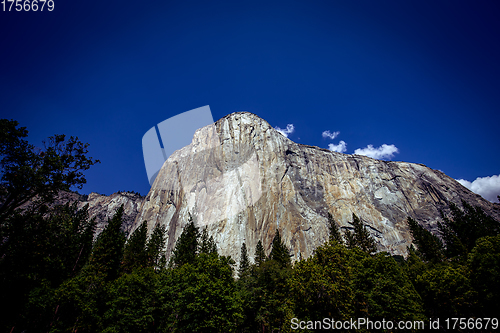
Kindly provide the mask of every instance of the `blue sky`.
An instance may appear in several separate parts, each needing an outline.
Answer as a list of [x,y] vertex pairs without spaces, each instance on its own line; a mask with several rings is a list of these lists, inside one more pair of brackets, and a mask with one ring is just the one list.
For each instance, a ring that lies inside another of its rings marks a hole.
[[[375,150],[384,144],[398,149],[389,159],[425,164],[454,178],[471,181],[500,174],[500,42],[500,6],[498,2],[446,1],[218,1],[79,1],[56,0],[53,12],[0,12],[0,117],[17,120],[30,131],[30,142],[39,146],[45,137],[55,134],[73,135],[90,144],[90,155],[103,161],[86,173],[88,182],[80,192],[110,194],[119,190],[131,190],[147,194],[149,187],[142,155],[141,140],[144,133],[157,123],[183,112],[209,104],[215,120],[235,111],[249,111],[265,119],[273,126],[285,129],[289,123],[295,127],[289,138],[296,142],[327,148],[345,143],[345,153],[351,154],[371,144]],[[321,134],[327,131],[340,133],[332,139]]]

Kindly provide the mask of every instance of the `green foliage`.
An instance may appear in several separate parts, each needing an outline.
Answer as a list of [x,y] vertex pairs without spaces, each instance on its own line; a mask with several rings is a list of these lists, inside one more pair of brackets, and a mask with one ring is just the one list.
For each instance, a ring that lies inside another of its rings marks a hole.
[[346,230],[344,235],[346,240],[346,244],[349,249],[352,249],[356,247],[360,248],[363,251],[370,254],[376,252],[377,248],[375,242],[369,233],[361,220],[353,213],[353,220],[352,224],[353,228],[353,232]]
[[[5,231],[6,237],[0,247],[0,292],[4,301],[10,305],[4,312],[6,323],[33,321],[34,314],[29,310],[38,308],[32,303],[34,295],[46,294],[50,290],[69,278],[77,274],[86,262],[91,251],[93,234],[95,227],[95,221],[88,219],[87,206],[78,211],[76,203],[54,207],[50,213],[46,207],[37,213],[33,212],[17,214],[8,218]],[[24,305],[28,305],[30,309],[24,309]]]
[[240,330],[244,332],[260,332],[285,331],[290,330],[290,321],[293,317],[292,305],[289,296],[289,288],[287,282],[288,277],[291,273],[291,268],[282,265],[275,260],[269,260],[263,261],[258,265],[252,265],[249,274],[243,277],[239,280],[240,294],[243,301],[243,321],[240,326]]
[[395,321],[400,320],[424,320],[422,302],[419,295],[410,280],[399,265],[395,261],[392,257],[385,252],[379,252],[372,257],[356,248],[351,251],[351,266],[354,274],[355,306],[355,317],[367,317],[376,320],[386,319]]
[[26,140],[28,132],[25,127],[18,127],[18,122],[12,120],[0,119],[0,172],[1,176],[0,183],[0,227],[6,218],[12,215],[15,209],[30,201],[35,208],[47,203],[51,203],[58,192],[62,190],[69,190],[73,187],[81,188],[86,181],[82,171],[86,170],[99,161],[86,157],[88,144],[84,144],[74,137],[67,140],[65,135],[56,135],[49,138],[48,143],[44,143],[45,149],[37,149]]
[[148,256],[146,247],[147,233],[147,224],[145,220],[132,234],[129,238],[125,245],[123,253],[123,257],[122,268],[123,271],[129,273],[138,268],[143,268],[147,266],[148,262]]
[[407,220],[413,239],[418,248],[417,254],[422,257],[425,261],[435,262],[439,261],[443,259],[443,245],[440,239],[418,224],[415,220],[408,216]]
[[[33,332],[281,332],[290,331],[290,318],[317,320],[330,317],[339,320],[364,317],[374,320],[424,320],[429,317],[495,317],[500,307],[500,225],[479,208],[463,203],[463,210],[451,205],[451,214],[439,226],[448,258],[462,260],[444,260],[440,240],[409,218],[408,222],[418,251],[409,247],[406,261],[384,253],[373,254],[376,250],[375,243],[359,218],[353,214],[353,231],[346,230],[344,244],[336,223],[329,213],[330,241],[316,249],[313,255],[292,267],[289,252],[277,230],[268,259],[261,240],[255,248],[255,265],[249,261],[246,245],[242,246],[238,280],[234,278],[232,258],[218,255],[215,242],[206,229],[199,233],[191,217],[178,240],[172,255],[172,265],[165,269],[165,229],[157,224],[148,240],[146,222],[142,223],[126,242],[121,230],[123,207],[119,208],[93,246],[95,220],[88,219],[88,207],[78,210],[76,204],[50,206],[56,192],[85,183],[82,172],[98,161],[85,157],[88,148],[73,137],[66,141],[64,136],[53,136],[42,152],[24,140],[28,132],[14,121],[0,120],[0,204],[0,292],[5,308],[0,319],[0,331]],[[22,210],[17,208],[30,200],[32,204]]]
[[328,214],[328,218],[329,234],[329,238],[330,242],[335,241],[336,241],[342,244],[343,242],[343,240],[339,230],[339,228],[336,222],[333,218],[333,217],[329,212]]
[[159,293],[160,311],[163,315],[160,322],[160,331],[193,332],[228,332],[235,331],[236,326],[241,317],[241,303],[236,292],[236,285],[232,275],[231,259],[215,254],[207,254],[203,253],[194,257],[194,260],[172,269],[168,269],[161,273]]
[[105,276],[85,268],[78,276],[63,282],[55,292],[55,308],[53,312],[50,332],[72,332],[76,331],[81,332],[96,332],[102,330],[102,322],[107,299],[106,286],[112,281],[106,281]]
[[443,263],[436,265],[430,267],[416,278],[416,287],[424,302],[427,316],[436,318],[455,317],[468,317],[473,316],[475,307],[477,307],[477,297],[476,293],[472,287],[469,275],[470,273],[466,266],[447,263]]
[[333,318],[336,320],[347,320],[354,315],[354,291],[352,283],[354,276],[350,263],[349,254],[346,247],[333,240],[321,246],[316,249],[314,255],[305,260],[298,261],[295,266],[288,280],[288,286],[295,308],[295,315],[302,320],[317,320],[321,318]]
[[239,271],[238,270],[239,274],[240,277],[245,274],[248,270],[250,266],[250,262],[248,257],[248,253],[245,242],[244,244],[243,242],[241,249],[241,253]]
[[189,221],[183,230],[183,231],[177,241],[171,257],[171,264],[177,267],[181,266],[188,263],[193,263],[196,256],[198,252],[199,239],[199,232],[197,228],[194,224],[191,214],[189,217]]
[[90,258],[89,266],[86,268],[95,274],[102,275],[107,281],[117,279],[123,257],[125,238],[124,232],[121,230],[123,210],[124,209],[122,204],[117,210],[112,219],[108,220],[108,223],[97,239]]
[[208,234],[207,227],[205,227],[202,232],[201,236],[201,240],[199,246],[199,253],[203,253],[208,254],[217,252],[216,244],[212,236],[208,237]]
[[409,278],[411,282],[415,285],[416,283],[417,277],[425,272],[427,268],[427,266],[416,252],[412,245],[408,250],[408,255],[405,262],[403,266],[405,273]]
[[276,229],[275,237],[273,238],[272,247],[270,254],[269,259],[274,260],[279,263],[282,267],[290,267],[291,265],[290,253],[288,249],[282,240],[278,229]]
[[147,266],[152,267],[157,270],[163,268],[166,263],[166,258],[163,249],[166,240],[165,233],[165,228],[159,224],[157,224],[154,229],[147,243],[146,250],[148,263]]
[[500,232],[500,223],[489,216],[478,206],[474,207],[462,200],[463,210],[454,204],[450,203],[451,216],[447,217],[442,214],[443,223],[438,223],[439,230],[446,245],[446,254],[448,258],[459,256],[464,259],[469,251],[470,252],[478,239],[482,237],[498,235]]
[[477,241],[475,246],[469,255],[467,266],[471,274],[470,276],[471,282],[478,294],[480,301],[481,309],[478,314],[485,317],[498,315],[498,309],[500,309],[500,235],[481,238]]
[[255,263],[258,265],[262,264],[267,258],[265,254],[263,246],[261,240],[259,240],[256,246],[255,255]]
[[102,332],[124,333],[129,332],[138,333],[142,332],[146,333],[155,331],[155,318],[157,315],[158,297],[157,293],[158,285],[158,275],[151,269],[136,269],[130,274],[125,274],[110,284],[107,292],[108,296],[106,306],[106,311],[103,317],[103,327]]

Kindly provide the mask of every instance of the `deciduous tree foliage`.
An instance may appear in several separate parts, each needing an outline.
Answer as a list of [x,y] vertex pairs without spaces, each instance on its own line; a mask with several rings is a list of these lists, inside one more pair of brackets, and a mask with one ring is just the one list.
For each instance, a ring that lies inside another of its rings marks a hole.
[[103,332],[116,333],[138,333],[143,332],[145,333],[154,332],[158,323],[154,320],[158,317],[158,295],[157,291],[159,287],[158,282],[159,276],[150,268],[137,268],[132,273],[123,275],[109,285],[107,292],[107,296],[106,309],[102,321]]
[[302,320],[316,320],[319,318],[333,318],[337,320],[348,320],[353,317],[355,308],[354,305],[354,296],[355,292],[353,286],[354,273],[350,265],[349,250],[337,241],[333,240],[321,246],[316,249],[314,255],[306,259],[296,263],[288,281],[288,285],[295,309],[295,314]]
[[235,331],[237,323],[241,317],[241,303],[236,292],[236,287],[230,260],[215,253],[211,254],[203,253],[195,256],[194,260],[172,269],[168,269],[161,274],[159,291],[160,327],[161,332],[175,331],[180,332],[228,332]]
[[351,250],[351,266],[354,273],[353,288],[355,291],[355,317],[365,317],[380,320],[384,319],[396,321],[401,320],[425,320],[423,313],[422,301],[411,282],[404,271],[388,253],[381,252],[371,256],[357,248]]
[[490,236],[478,239],[475,246],[469,255],[467,264],[469,269],[471,284],[474,286],[480,300],[480,309],[476,315],[487,317],[493,317],[498,315],[498,309],[500,309],[500,235]]
[[48,138],[48,142],[44,143],[44,149],[37,149],[25,140],[28,134],[26,127],[18,127],[18,122],[12,120],[0,119],[0,171],[1,175],[0,184],[0,225],[20,206],[31,201],[32,205],[40,206],[47,203],[51,203],[59,191],[68,190],[74,186],[80,189],[86,181],[83,172],[99,161],[86,156],[88,152],[88,144],[84,144],[75,137],[71,137],[67,140],[65,135],[57,135]]

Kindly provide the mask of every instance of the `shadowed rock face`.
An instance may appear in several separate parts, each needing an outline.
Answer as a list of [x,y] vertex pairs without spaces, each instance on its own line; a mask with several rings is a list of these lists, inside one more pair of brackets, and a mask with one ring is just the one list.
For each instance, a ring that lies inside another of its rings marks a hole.
[[[48,206],[63,205],[69,203],[77,202],[78,210],[89,204],[88,212],[90,219],[95,218],[96,222],[95,238],[100,234],[107,224],[109,220],[115,215],[117,209],[123,204],[124,208],[122,229],[128,236],[134,227],[134,223],[139,212],[139,209],[144,199],[140,194],[133,192],[117,192],[107,196],[93,192],[88,195],[83,195],[76,192],[60,191],[55,198],[54,202]],[[28,208],[32,203],[31,201],[20,207],[22,209]]]
[[133,227],[135,219],[139,212],[139,208],[145,198],[138,194],[127,192],[117,192],[108,196],[99,194],[92,192],[87,197],[72,193],[75,198],[68,201],[79,201],[78,208],[82,208],[87,204],[89,204],[89,218],[96,218],[97,225],[96,227],[95,238],[99,235],[107,224],[109,219],[112,219],[118,209],[123,203],[124,207],[122,230],[128,235]]
[[499,205],[488,202],[443,173],[419,164],[381,161],[362,156],[342,154],[315,147],[294,143],[275,130],[264,120],[251,113],[239,112],[227,116],[195,133],[191,144],[173,153],[162,167],[136,218],[135,226],[147,219],[149,233],[158,224],[165,225],[168,236],[166,248],[168,257],[191,214],[199,228],[207,227],[208,233],[214,237],[220,254],[229,255],[239,262],[241,244],[245,242],[252,258],[257,241],[261,239],[268,254],[277,227],[295,259],[309,257],[316,248],[328,239],[327,212],[331,213],[342,229],[349,228],[353,212],[362,219],[375,239],[379,250],[404,255],[412,239],[405,219],[410,216],[435,233],[440,210],[447,211],[449,201],[460,205],[462,199],[473,205],[478,205],[495,218],[500,219]]

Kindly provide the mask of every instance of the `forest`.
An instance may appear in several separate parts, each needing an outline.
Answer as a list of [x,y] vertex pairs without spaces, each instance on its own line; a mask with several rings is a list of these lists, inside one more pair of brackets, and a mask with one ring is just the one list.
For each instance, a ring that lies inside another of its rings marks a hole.
[[[190,217],[168,261],[164,252],[165,230],[158,224],[148,238],[146,220],[128,237],[121,230],[123,207],[117,210],[100,235],[94,240],[95,220],[89,218],[88,205],[79,210],[76,203],[53,204],[57,192],[85,184],[83,172],[100,161],[87,157],[87,146],[76,138],[61,136],[51,137],[43,150],[38,150],[26,142],[27,130],[14,121],[0,120],[1,187],[0,191],[0,292],[4,306],[0,320],[1,332],[291,332],[294,318],[307,323],[330,318],[340,322],[362,317],[372,320],[424,322],[427,326],[431,319],[460,317],[474,320],[498,317],[500,306],[500,224],[479,208],[463,202],[461,207],[450,204],[450,213],[442,216],[438,225],[440,238],[431,233],[410,217],[407,221],[414,243],[406,258],[377,251],[375,242],[360,219],[353,213],[350,230],[341,233],[335,220],[329,215],[330,238],[311,256],[291,263],[289,252],[277,229],[268,254],[260,241],[254,250],[242,245],[240,265],[236,265],[232,258],[219,255],[214,239]],[[299,331],[315,331],[310,326]],[[357,331],[371,331],[360,327]]]

